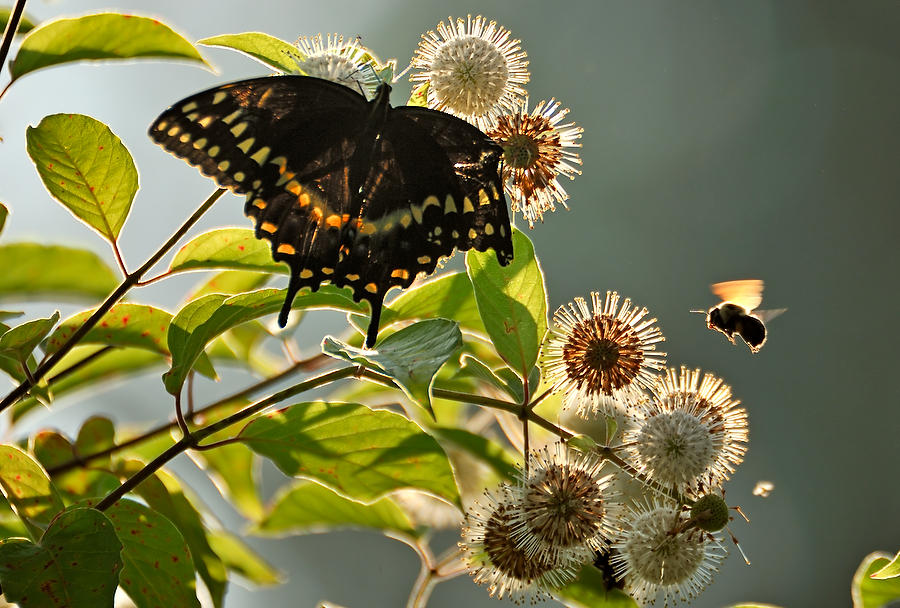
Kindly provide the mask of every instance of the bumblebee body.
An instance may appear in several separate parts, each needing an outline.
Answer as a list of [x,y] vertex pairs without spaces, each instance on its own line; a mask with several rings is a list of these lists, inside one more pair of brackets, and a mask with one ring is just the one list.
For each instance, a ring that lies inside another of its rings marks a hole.
[[753,353],[758,352],[766,341],[767,333],[763,318],[770,319],[786,309],[753,312],[762,300],[763,281],[759,280],[739,280],[713,284],[711,288],[712,292],[724,301],[707,311],[707,328],[723,333],[730,342],[735,343],[734,334],[740,335]]
[[743,307],[729,302],[725,302],[710,309],[707,314],[707,328],[723,333],[734,344],[734,334],[737,333],[745,342],[753,353],[758,352],[766,340],[766,329],[762,320],[752,314]]

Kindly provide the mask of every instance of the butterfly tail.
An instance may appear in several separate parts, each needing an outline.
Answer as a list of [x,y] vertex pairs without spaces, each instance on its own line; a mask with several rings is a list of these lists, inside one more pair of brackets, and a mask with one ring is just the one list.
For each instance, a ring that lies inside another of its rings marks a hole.
[[283,328],[286,326],[293,302],[297,293],[301,287],[301,280],[298,273],[292,271],[291,278],[288,285],[285,299],[278,318],[278,323],[279,327]]
[[366,336],[365,347],[369,349],[373,348],[375,344],[378,332],[382,307],[382,301],[375,302],[370,300],[370,304],[372,309],[371,317]]

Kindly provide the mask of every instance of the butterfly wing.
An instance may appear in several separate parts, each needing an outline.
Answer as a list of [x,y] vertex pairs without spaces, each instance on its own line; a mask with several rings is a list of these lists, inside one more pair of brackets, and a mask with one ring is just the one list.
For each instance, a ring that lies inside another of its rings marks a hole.
[[205,91],[178,102],[157,118],[150,128],[150,137],[171,153],[186,160],[223,187],[248,196],[244,212],[256,221],[256,236],[271,241],[274,259],[287,262],[292,271],[289,293],[280,320],[283,326],[295,292],[304,286],[316,290],[323,281],[333,280],[339,252],[341,229],[353,204],[349,169],[356,154],[360,134],[368,122],[370,105],[362,96],[345,87],[325,80],[300,76],[272,76],[231,83]]
[[739,305],[749,312],[758,307],[762,301],[762,293],[764,286],[763,280],[736,280],[734,281],[722,282],[711,285],[711,291],[724,302],[728,302]]
[[[448,255],[455,247],[461,250],[473,248],[478,251],[494,250],[501,265],[507,265],[513,258],[511,230],[506,201],[498,167],[502,154],[502,148],[481,131],[464,120],[439,111],[413,106],[394,108],[386,127],[396,140],[402,141],[414,138],[428,142],[435,170],[440,166],[444,177],[422,173],[420,155],[424,150],[400,149],[397,158],[405,175],[412,210],[421,209],[421,221],[416,214],[417,229],[430,244],[432,255]],[[438,198],[436,206],[432,197]]]

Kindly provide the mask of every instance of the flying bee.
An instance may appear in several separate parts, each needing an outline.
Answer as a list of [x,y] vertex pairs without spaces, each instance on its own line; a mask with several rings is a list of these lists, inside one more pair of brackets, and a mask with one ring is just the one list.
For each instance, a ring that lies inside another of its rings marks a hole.
[[[762,301],[763,281],[751,279],[722,282],[711,285],[711,291],[723,301],[707,311],[707,328],[723,333],[730,342],[735,343],[734,334],[737,333],[745,342],[753,353],[758,352],[765,343],[767,334],[764,322],[771,319],[787,309],[755,311]],[[691,311],[703,314],[704,311]]]

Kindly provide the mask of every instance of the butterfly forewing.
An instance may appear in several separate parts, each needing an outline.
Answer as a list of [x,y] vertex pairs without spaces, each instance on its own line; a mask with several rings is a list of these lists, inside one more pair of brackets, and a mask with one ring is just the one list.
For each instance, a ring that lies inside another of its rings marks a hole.
[[256,236],[271,241],[274,259],[289,263],[292,273],[287,299],[279,321],[284,324],[294,293],[303,286],[316,290],[323,281],[353,288],[355,300],[368,299],[373,311],[367,345],[373,345],[383,298],[391,286],[407,287],[419,272],[432,273],[440,257],[450,255],[454,249],[495,249],[501,265],[512,260],[511,232],[498,166],[502,150],[478,129],[450,115],[421,108],[388,106],[389,87],[384,84],[372,102],[342,85],[303,76],[277,76],[232,83],[189,97],[163,113],[150,127],[150,136],[169,151],[193,164],[223,187],[248,196],[244,210],[256,223]]

